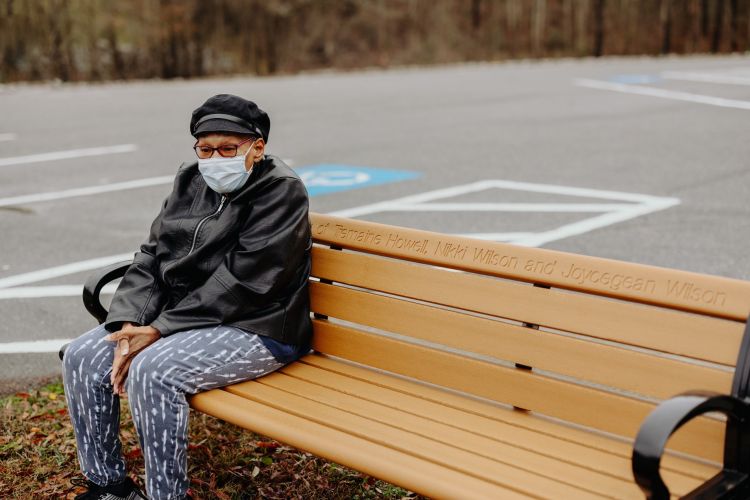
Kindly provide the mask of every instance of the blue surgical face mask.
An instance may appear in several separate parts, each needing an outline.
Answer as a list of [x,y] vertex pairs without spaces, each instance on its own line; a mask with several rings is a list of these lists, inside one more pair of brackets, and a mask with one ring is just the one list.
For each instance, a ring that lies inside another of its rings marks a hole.
[[249,177],[252,171],[252,166],[250,171],[246,170],[245,165],[246,158],[251,152],[256,141],[254,141],[246,153],[242,156],[238,156],[227,158],[219,156],[205,159],[198,158],[199,170],[208,186],[216,192],[222,194],[234,192],[242,187]]

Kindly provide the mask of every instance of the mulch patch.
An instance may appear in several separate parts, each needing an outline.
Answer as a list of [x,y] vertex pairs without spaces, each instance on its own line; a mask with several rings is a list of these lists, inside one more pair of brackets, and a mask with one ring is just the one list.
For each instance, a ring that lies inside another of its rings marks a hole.
[[[190,421],[189,472],[191,479],[191,492],[196,499],[245,499],[256,498],[279,499],[407,499],[421,498],[411,492],[301,451],[198,412],[192,412]],[[80,476],[72,427],[68,417],[62,383],[55,382],[34,390],[0,398],[0,498],[72,498],[83,490],[70,484],[70,479]],[[121,398],[121,438],[131,477],[143,486],[143,459],[125,398]]]

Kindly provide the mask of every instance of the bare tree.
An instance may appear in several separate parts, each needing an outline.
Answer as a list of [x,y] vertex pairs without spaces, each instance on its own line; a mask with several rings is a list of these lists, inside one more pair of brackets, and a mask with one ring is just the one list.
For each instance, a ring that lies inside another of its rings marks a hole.
[[325,67],[344,68],[532,57],[744,51],[750,49],[750,0],[421,0],[130,0],[126,2],[104,2],[100,0],[0,0],[0,81],[60,79],[83,80],[143,78],[170,78],[248,72],[265,75]]

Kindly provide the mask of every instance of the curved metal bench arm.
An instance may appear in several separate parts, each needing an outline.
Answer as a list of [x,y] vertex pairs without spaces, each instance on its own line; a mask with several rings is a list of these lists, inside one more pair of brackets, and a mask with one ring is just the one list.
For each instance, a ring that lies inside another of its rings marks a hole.
[[84,286],[83,295],[83,301],[87,310],[99,323],[103,323],[106,319],[108,312],[101,304],[99,296],[101,291],[104,286],[114,280],[122,277],[126,272],[132,263],[132,261],[123,261],[106,267],[96,271],[89,276]]
[[[101,303],[100,298],[101,291],[104,286],[114,280],[120,278],[125,274],[133,261],[123,261],[95,271],[89,276],[85,283],[82,296],[84,305],[88,312],[101,324],[106,320],[108,312]],[[59,351],[59,357],[61,361],[68,344],[64,344]]]
[[[728,428],[745,429],[742,434],[748,435],[747,427],[750,420],[750,404],[733,396],[709,392],[696,391],[682,394],[661,403],[651,412],[642,425],[635,440],[632,458],[632,469],[637,483],[649,499],[670,499],[670,493],[660,474],[660,462],[666,444],[671,435],[693,418],[709,412],[720,412],[728,416]],[[723,488],[729,489],[735,484],[747,479],[747,473],[737,471],[735,462],[741,448],[742,442],[748,440],[736,435],[736,439],[726,441],[724,470],[714,479],[701,488],[708,486],[713,482],[715,487],[720,482]]]

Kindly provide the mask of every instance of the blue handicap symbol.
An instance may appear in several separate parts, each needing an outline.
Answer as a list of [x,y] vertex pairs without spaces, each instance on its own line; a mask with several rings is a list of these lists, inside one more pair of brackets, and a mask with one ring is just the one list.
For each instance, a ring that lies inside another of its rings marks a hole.
[[295,169],[305,184],[310,197],[373,186],[413,179],[421,176],[418,172],[336,164],[318,164]]

